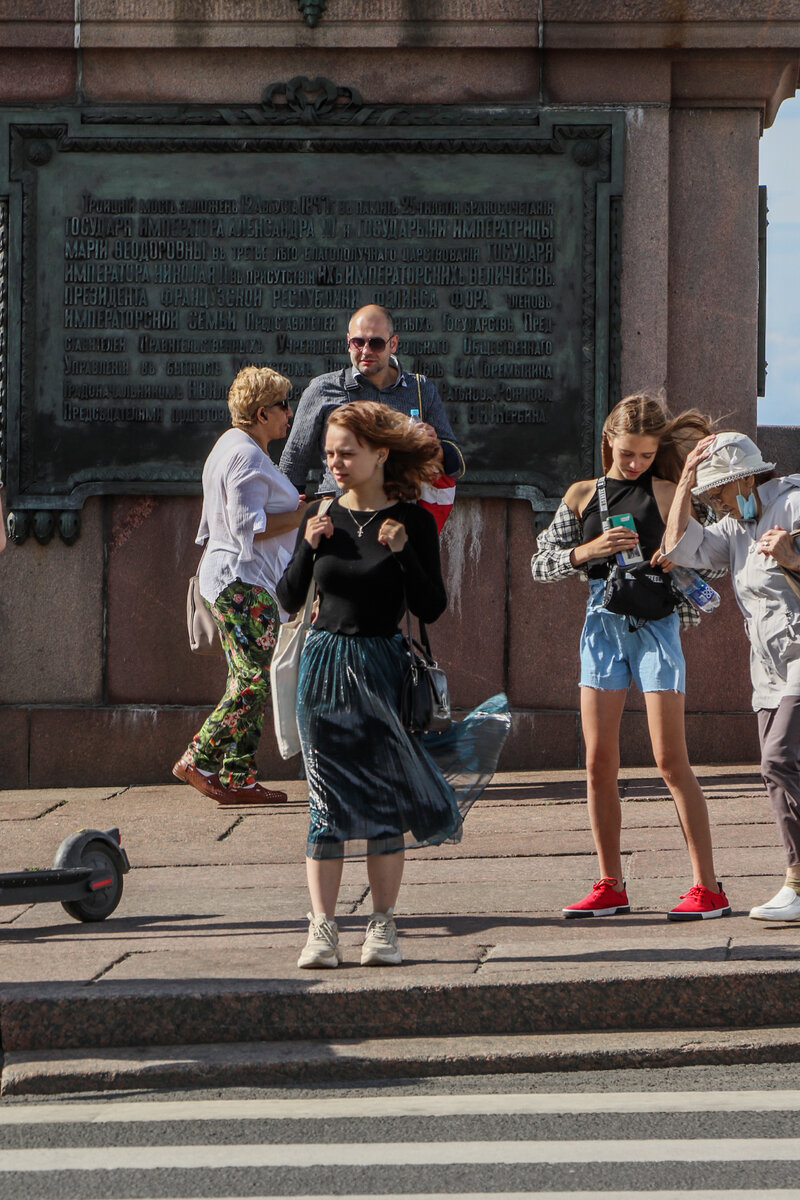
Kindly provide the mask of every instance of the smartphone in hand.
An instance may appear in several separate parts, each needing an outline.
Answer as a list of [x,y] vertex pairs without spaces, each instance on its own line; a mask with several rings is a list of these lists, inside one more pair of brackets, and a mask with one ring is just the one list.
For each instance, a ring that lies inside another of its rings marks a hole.
[[[642,563],[644,560],[639,544],[628,550],[621,551],[616,554],[617,562],[623,566],[634,566]],[[610,516],[610,523],[612,527],[620,527],[636,532],[636,527],[633,515],[629,513],[623,513]]]

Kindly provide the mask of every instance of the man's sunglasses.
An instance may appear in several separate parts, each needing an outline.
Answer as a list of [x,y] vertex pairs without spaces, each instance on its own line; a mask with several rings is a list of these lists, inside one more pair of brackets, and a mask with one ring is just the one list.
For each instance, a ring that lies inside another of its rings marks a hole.
[[387,344],[387,340],[381,337],[372,337],[368,339],[361,337],[348,337],[348,347],[362,351],[367,345],[372,352],[381,353],[386,349]]
[[290,411],[290,404],[288,399],[284,399],[262,407],[268,410],[274,408],[280,408],[286,412]]

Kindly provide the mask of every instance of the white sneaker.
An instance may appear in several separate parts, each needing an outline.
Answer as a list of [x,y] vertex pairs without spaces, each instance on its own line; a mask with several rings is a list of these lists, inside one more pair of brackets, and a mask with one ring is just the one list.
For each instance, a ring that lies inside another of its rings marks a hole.
[[393,910],[389,909],[386,913],[373,913],[368,923],[361,954],[361,966],[396,965],[402,963],[402,955],[398,944],[396,927],[393,915]]
[[763,905],[755,907],[750,910],[749,916],[754,919],[766,921],[787,922],[800,921],[800,895],[791,887],[784,885],[775,896]]
[[297,964],[299,968],[334,968],[338,966],[342,957],[339,945],[338,927],[335,922],[329,921],[325,914],[314,915],[308,912],[309,928],[307,942],[300,955]]

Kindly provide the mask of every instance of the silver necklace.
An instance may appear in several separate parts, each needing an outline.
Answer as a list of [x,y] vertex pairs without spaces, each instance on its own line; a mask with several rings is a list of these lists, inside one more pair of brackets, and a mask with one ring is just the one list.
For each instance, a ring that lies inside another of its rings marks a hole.
[[374,512],[365,522],[361,523],[357,521],[350,508],[342,505],[349,514],[357,529],[357,538],[362,538],[364,529],[378,516],[381,510],[379,509]]

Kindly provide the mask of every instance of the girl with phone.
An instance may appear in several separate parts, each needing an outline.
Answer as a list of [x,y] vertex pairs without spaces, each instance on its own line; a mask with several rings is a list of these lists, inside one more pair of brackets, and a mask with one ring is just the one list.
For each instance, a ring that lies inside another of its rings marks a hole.
[[[621,855],[621,807],[618,783],[621,719],[630,682],[635,682],[644,695],[649,734],[656,763],[673,798],[690,859],[693,883],[666,916],[671,920],[696,920],[727,916],[731,910],[715,872],[707,804],[688,760],[684,720],[685,664],[679,636],[680,624],[696,624],[700,617],[686,601],[664,617],[637,624],[603,606],[606,581],[619,556],[640,556],[656,575],[672,566],[660,550],[666,520],[688,447],[709,432],[708,421],[694,409],[671,419],[656,397],[643,393],[624,398],[610,413],[602,429],[603,479],[580,480],[569,487],[551,525],[540,536],[531,567],[535,581],[551,582],[577,574],[587,578],[590,591],[580,643],[581,722],[586,748],[588,811],[598,857],[600,878],[585,897],[561,909],[566,918],[619,915],[630,911]],[[610,520],[606,529],[601,514],[603,489]],[[614,517],[624,514],[631,519],[622,524],[614,524]]]

